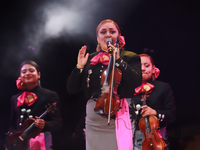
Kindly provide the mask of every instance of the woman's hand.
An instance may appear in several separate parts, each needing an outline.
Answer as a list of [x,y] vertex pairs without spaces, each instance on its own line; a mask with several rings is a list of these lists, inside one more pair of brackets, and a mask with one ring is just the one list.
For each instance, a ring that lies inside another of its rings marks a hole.
[[39,119],[36,115],[35,117],[36,121],[35,121],[34,125],[39,128],[42,129],[43,129],[45,125],[45,121],[43,119]]
[[[116,60],[120,58],[120,51],[119,46],[117,47]],[[109,43],[109,45],[107,46],[111,47],[111,48],[114,54],[115,50],[116,47],[115,46]],[[115,43],[115,45],[116,45],[116,44]],[[109,48],[108,49],[109,51]]]
[[86,54],[87,45],[86,47],[84,44],[84,47],[83,45],[79,51],[77,61],[77,68],[82,69],[80,68],[84,68],[84,67],[87,62],[89,55],[89,53]]
[[146,105],[145,105],[141,107],[142,109],[141,113],[142,117],[146,117],[147,116],[152,115],[156,116],[157,114],[157,112],[153,109],[150,107]]

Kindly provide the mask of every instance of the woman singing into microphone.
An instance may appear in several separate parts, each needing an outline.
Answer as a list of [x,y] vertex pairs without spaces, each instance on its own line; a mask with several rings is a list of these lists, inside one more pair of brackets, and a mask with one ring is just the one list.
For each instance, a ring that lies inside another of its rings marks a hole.
[[[121,32],[118,25],[113,21],[109,19],[105,19],[99,24],[96,29],[97,41],[98,43],[96,52],[90,54],[86,53],[87,46],[82,46],[78,53],[77,64],[68,79],[67,86],[67,91],[72,94],[75,94],[82,90],[83,90],[86,98],[88,99],[86,107],[86,150],[132,150],[132,133],[131,126],[128,109],[126,100],[122,98],[131,98],[134,92],[134,88],[140,85],[142,81],[141,69],[140,58],[136,53],[128,51],[123,50],[123,47],[125,44],[124,38],[121,36]],[[108,52],[108,48],[114,50],[117,45],[116,59],[115,66],[121,71],[122,75],[121,81],[119,85],[117,93],[118,93],[121,100],[121,107],[123,108],[118,111],[122,113],[118,114],[111,118],[109,126],[106,118],[94,112],[96,102],[95,100],[100,96],[102,91],[101,76],[103,71],[107,68],[110,57],[110,55]],[[127,120],[123,119],[118,119],[125,114],[128,114],[125,118],[129,118]],[[117,37],[119,37],[119,44],[116,45],[115,42]],[[111,43],[107,45],[106,40],[111,39]]]

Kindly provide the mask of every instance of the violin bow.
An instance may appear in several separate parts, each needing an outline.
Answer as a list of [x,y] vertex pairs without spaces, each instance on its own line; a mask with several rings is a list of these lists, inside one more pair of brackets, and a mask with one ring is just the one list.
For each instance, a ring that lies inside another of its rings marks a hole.
[[109,107],[108,120],[108,126],[110,123],[111,109],[112,100],[113,88],[114,77],[115,65],[116,58],[117,48],[119,41],[118,35],[115,41],[116,47],[115,45],[115,50],[113,56],[113,62],[112,66],[113,64],[112,71],[112,75],[111,86],[110,101]]

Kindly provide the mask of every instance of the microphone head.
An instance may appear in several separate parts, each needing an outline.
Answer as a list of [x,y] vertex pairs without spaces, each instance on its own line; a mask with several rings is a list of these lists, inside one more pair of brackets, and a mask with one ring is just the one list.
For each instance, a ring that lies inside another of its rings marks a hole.
[[108,46],[109,42],[112,43],[112,39],[111,38],[107,38],[106,41],[105,41]]
[[108,50],[108,53],[112,54],[112,49],[110,45],[109,47],[110,42],[112,45],[112,39],[111,38],[107,38],[105,42],[106,42]]

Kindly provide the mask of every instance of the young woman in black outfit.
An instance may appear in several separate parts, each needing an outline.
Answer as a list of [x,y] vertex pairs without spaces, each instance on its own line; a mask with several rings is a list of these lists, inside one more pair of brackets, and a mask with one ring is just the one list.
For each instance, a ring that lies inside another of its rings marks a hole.
[[[167,139],[167,133],[166,128],[168,123],[171,123],[175,121],[176,114],[176,110],[174,98],[172,90],[169,84],[167,83],[155,80],[158,76],[160,72],[158,68],[156,68],[152,59],[149,55],[145,54],[140,54],[141,61],[142,77],[142,85],[135,89],[135,95],[132,99],[132,102],[134,107],[130,108],[132,115],[133,119],[137,118],[136,121],[136,128],[134,140],[134,150],[141,150],[142,148],[142,143],[144,139],[144,136],[139,127],[139,122],[142,117],[145,117],[151,115],[155,116],[159,119],[160,131],[166,145],[166,150],[170,149],[169,148],[169,143]],[[144,92],[147,92],[146,105],[142,106],[144,104],[141,100],[141,96],[144,95]]]
[[[20,131],[24,122],[27,118],[32,118],[36,119],[34,126],[42,130],[40,134],[34,138],[31,138],[29,142],[30,147],[29,148],[30,150],[34,149],[41,150],[39,149],[52,150],[52,138],[51,133],[62,129],[62,120],[59,107],[60,103],[59,102],[59,97],[57,93],[53,91],[43,88],[39,84],[41,74],[39,67],[34,61],[29,60],[23,62],[20,67],[19,77],[16,83],[17,84],[17,88],[21,90],[18,94],[12,96],[11,101],[11,112],[9,132],[11,135],[15,131],[21,132]],[[53,113],[49,111],[44,118],[38,118],[41,114],[47,110],[48,106],[52,104],[56,102],[56,109]]]

